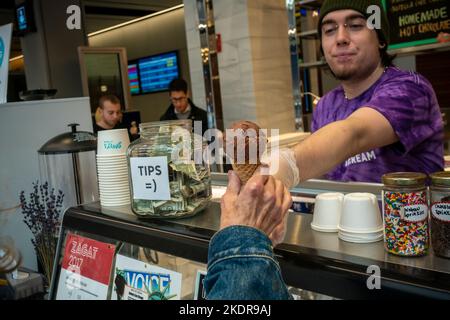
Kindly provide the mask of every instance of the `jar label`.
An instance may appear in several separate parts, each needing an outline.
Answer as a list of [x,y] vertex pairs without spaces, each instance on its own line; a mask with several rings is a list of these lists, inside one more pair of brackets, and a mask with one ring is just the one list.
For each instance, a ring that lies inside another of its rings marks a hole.
[[168,164],[167,157],[163,156],[163,157],[130,157],[131,176],[133,189],[133,198],[139,200],[171,200],[170,188],[168,172]]
[[419,204],[417,205],[403,206],[400,211],[400,215],[402,220],[409,222],[420,222],[426,220],[428,216],[428,206],[424,204]]
[[433,217],[441,221],[446,222],[450,222],[450,203],[442,202],[437,202],[439,203],[434,203],[431,208],[431,212]]

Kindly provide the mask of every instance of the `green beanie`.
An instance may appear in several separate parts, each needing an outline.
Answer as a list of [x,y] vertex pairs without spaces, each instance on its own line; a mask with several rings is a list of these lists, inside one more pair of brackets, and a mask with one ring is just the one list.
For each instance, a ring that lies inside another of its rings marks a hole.
[[364,15],[367,19],[372,13],[367,14],[367,8],[372,5],[378,5],[381,9],[381,29],[375,31],[381,36],[380,41],[385,40],[386,44],[389,45],[389,25],[386,13],[381,0],[325,0],[322,5],[320,11],[319,21],[318,28],[319,34],[321,34],[321,24],[323,19],[328,13],[339,10],[350,9],[357,11]]

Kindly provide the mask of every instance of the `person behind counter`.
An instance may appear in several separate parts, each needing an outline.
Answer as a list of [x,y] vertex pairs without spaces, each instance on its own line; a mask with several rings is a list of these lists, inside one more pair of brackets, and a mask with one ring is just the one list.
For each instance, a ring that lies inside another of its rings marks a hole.
[[95,121],[93,125],[94,133],[97,134],[100,130],[123,129],[127,129],[130,141],[136,140],[139,136],[137,126],[134,125],[129,129],[121,123],[123,115],[120,100],[116,96],[112,95],[104,95],[99,100],[97,111],[95,117]]
[[259,300],[292,299],[283,280],[279,265],[274,256],[273,247],[282,242],[286,232],[286,222],[289,209],[292,203],[291,195],[281,182],[267,175],[255,175],[243,186],[235,173],[231,170],[228,174],[229,182],[226,192],[221,200],[221,209],[220,230],[211,238],[208,254],[208,268],[204,283],[207,300]]
[[201,109],[194,105],[189,96],[188,86],[186,81],[182,79],[175,79],[170,82],[169,87],[169,95],[171,104],[166,111],[160,118],[161,121],[190,119],[193,121],[202,121],[202,131],[203,133],[208,129],[207,112]]
[[120,101],[116,96],[112,95],[104,95],[99,100],[96,117],[94,125],[94,134],[102,130],[119,129],[123,128],[121,124],[122,113]]
[[[443,121],[435,93],[430,83],[422,76],[414,72],[403,71],[391,64],[393,57],[388,54],[389,32],[388,22],[381,0],[375,1],[325,0],[320,11],[318,31],[320,36],[322,51],[333,74],[342,84],[324,96],[320,101],[313,113],[312,135],[292,149],[281,152],[279,171],[273,174],[283,181],[289,188],[301,181],[326,175],[328,179],[336,181],[359,181],[380,183],[382,175],[390,172],[407,171],[422,172],[428,174],[443,170]],[[370,28],[369,21],[368,7],[375,4],[381,9],[381,29]],[[270,158],[265,163],[273,163]]]

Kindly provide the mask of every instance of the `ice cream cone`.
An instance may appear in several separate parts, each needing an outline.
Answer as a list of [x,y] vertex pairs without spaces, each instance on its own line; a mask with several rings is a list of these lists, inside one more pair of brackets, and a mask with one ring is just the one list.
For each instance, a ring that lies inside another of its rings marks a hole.
[[236,174],[237,174],[241,181],[242,185],[246,184],[249,179],[251,178],[258,168],[260,164],[232,164],[232,167]]
[[[230,130],[225,137],[226,143],[226,148],[225,152],[232,158],[232,165],[233,169],[239,177],[243,185],[254,175],[260,165],[261,165],[260,158],[262,154],[265,150],[267,139],[263,133],[261,137],[260,127],[255,123],[248,121],[240,121],[233,124],[229,130]],[[256,145],[256,154],[250,154],[250,143],[254,146]],[[238,143],[238,137],[244,138],[244,145]],[[249,132],[248,130],[253,130],[253,132]]]

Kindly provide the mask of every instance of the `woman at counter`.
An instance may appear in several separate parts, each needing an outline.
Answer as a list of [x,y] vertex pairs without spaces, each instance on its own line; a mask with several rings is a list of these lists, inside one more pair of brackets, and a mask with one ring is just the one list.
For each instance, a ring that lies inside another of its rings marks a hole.
[[[313,114],[312,135],[291,150],[282,150],[280,161],[280,170],[274,174],[290,188],[300,182],[326,174],[327,179],[337,181],[359,181],[380,183],[382,175],[390,172],[407,171],[422,172],[428,174],[443,170],[443,121],[435,93],[430,83],[422,76],[416,73],[403,71],[392,65],[392,57],[386,52],[389,41],[389,29],[387,17],[383,9],[382,1],[366,1],[334,0],[324,2],[320,12],[318,31],[321,37],[322,50],[333,75],[341,81],[341,85],[324,96],[320,101]],[[377,29],[370,25],[369,21],[375,21],[368,12],[372,12],[369,7],[374,4],[381,8],[381,28]]]

